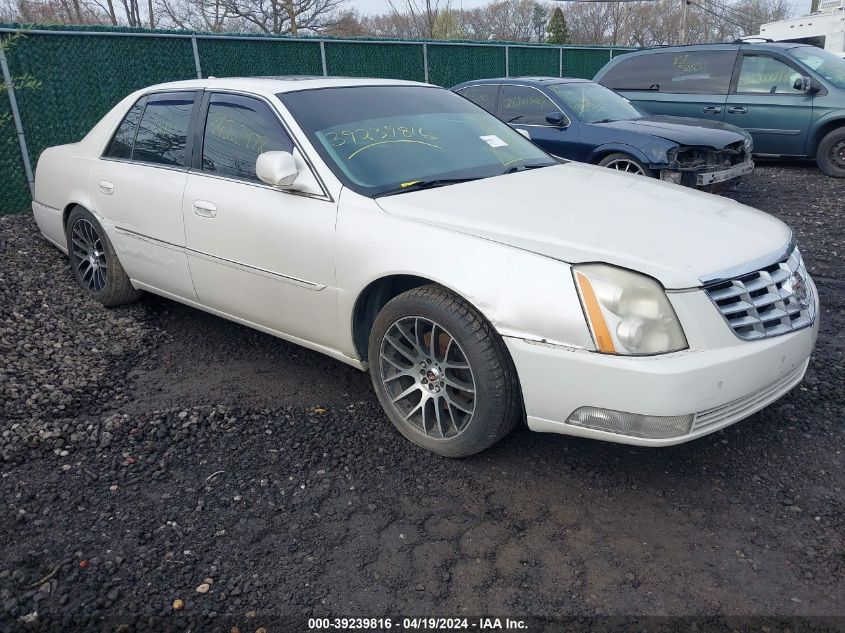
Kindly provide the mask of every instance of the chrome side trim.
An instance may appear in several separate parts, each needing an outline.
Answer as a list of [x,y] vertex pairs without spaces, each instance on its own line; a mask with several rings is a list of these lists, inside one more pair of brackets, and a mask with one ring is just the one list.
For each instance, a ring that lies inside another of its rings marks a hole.
[[312,290],[319,291],[326,289],[326,285],[313,282],[239,262],[168,242],[155,238],[121,227],[114,226],[115,230],[123,235],[169,249],[198,257],[206,260],[223,264],[247,272],[278,280]]
[[699,278],[703,286],[713,285],[731,280],[738,277],[754,272],[774,263],[785,260],[789,256],[796,246],[795,236],[792,233],[789,240],[784,246],[769,254],[758,258],[749,262],[716,272]]
[[192,249],[186,248],[186,252],[191,255],[209,261],[221,263],[230,267],[266,277],[282,281],[314,291],[320,291],[326,288],[326,284],[320,284],[291,276],[267,270],[262,268],[249,265],[225,258]]

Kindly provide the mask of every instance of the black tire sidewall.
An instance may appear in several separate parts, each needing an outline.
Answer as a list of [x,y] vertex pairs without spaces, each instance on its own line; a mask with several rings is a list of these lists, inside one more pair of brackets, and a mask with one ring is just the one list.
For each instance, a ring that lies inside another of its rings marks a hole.
[[[103,301],[107,297],[114,284],[115,267],[114,263],[116,259],[114,250],[102,226],[93,214],[82,207],[75,207],[69,215],[66,226],[66,237],[68,252],[72,273],[79,286],[85,291],[87,295],[99,301]],[[100,237],[103,246],[105,259],[107,264],[105,282],[102,292],[98,293],[93,292],[83,280],[81,274],[75,264],[72,253],[72,234],[73,226],[80,219],[84,219],[93,225]]]
[[833,147],[836,143],[845,139],[845,126],[834,130],[825,135],[819,144],[816,157],[817,163],[819,168],[824,174],[832,177],[845,178],[845,168],[840,167],[835,164],[830,157],[830,153]]
[[[495,354],[496,358],[490,358],[488,335],[483,328],[473,331],[469,330],[465,319],[461,319],[460,310],[445,309],[434,302],[420,297],[400,295],[389,302],[378,315],[371,331],[368,351],[371,379],[380,403],[393,424],[402,435],[412,442],[444,457],[462,457],[479,452],[499,439],[494,422],[507,413],[507,407],[502,406],[506,397],[515,397],[515,394],[496,393],[495,389],[501,389],[501,380],[497,380],[502,371],[514,371],[509,357],[500,359],[501,353]],[[395,410],[381,382],[380,347],[385,333],[398,319],[415,316],[423,317],[434,321],[444,328],[461,347],[471,368],[475,382],[476,396],[474,413],[467,428],[455,438],[441,439],[427,437],[406,425]],[[475,320],[481,315],[473,314]]]

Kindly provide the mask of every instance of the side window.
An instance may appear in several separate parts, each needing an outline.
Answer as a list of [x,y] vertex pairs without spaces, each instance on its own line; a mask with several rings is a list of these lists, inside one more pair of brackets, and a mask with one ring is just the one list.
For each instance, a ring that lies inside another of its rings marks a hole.
[[262,153],[270,151],[293,151],[293,143],[276,116],[265,103],[257,99],[235,95],[216,94],[211,97],[206,121],[202,154],[202,167],[205,172],[258,182],[255,169],[258,156]]
[[103,154],[104,157],[123,159],[130,159],[131,157],[133,144],[138,126],[146,101],[146,96],[140,98],[126,115],[118,127],[111,141]]
[[491,113],[494,113],[495,109],[497,93],[499,88],[497,85],[473,85],[459,91],[459,94]]
[[174,166],[187,166],[186,152],[188,128],[196,93],[179,92],[150,95],[148,102],[142,116],[135,141],[132,159],[136,161]]
[[693,94],[727,94],[736,57],[736,50],[692,50],[688,52],[672,52],[635,55],[628,58],[624,57],[601,78],[599,83],[614,90],[629,91],[647,90],[668,93]]
[[547,126],[546,116],[550,113],[559,111],[558,107],[542,92],[534,88],[507,84],[503,86],[501,111],[503,120],[507,123]]
[[799,72],[787,64],[769,56],[759,55],[747,55],[743,57],[736,89],[737,93],[757,93],[780,94],[784,93],[803,94],[802,90],[795,90],[793,86],[795,80],[801,76]]

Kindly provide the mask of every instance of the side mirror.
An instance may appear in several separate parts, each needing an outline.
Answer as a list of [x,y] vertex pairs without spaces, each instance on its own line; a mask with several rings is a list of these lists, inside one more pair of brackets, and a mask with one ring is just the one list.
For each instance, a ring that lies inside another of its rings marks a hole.
[[564,122],[564,118],[561,112],[555,111],[547,114],[545,118],[547,123],[553,126],[562,126]]
[[288,188],[293,184],[299,174],[294,157],[291,153],[283,151],[271,151],[260,154],[256,161],[256,175],[262,181],[275,187]]
[[803,76],[797,78],[793,84],[793,88],[810,94],[814,94],[820,91],[821,87],[812,77]]

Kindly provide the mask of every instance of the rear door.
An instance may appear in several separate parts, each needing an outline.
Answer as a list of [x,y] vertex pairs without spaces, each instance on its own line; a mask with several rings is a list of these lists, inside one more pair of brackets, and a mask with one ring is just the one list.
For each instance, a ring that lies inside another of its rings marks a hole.
[[746,129],[754,138],[754,154],[790,155],[799,156],[803,155],[808,132],[812,120],[813,108],[813,96],[801,90],[796,90],[792,85],[803,73],[788,59],[775,53],[761,52],[743,52],[739,60],[725,108],[725,121]]
[[603,75],[598,78],[598,82],[618,92],[650,114],[680,116],[718,120],[722,120],[731,78],[737,55],[737,49],[709,47],[705,49],[661,52],[623,57]]
[[92,167],[89,184],[95,212],[102,217],[123,267],[132,280],[148,285],[162,292],[191,300],[196,300],[184,250],[185,236],[182,214],[182,201],[191,149],[191,139],[188,133],[192,117],[197,113],[198,92],[194,91],[171,91],[151,94],[140,99],[122,121],[102,156]]

